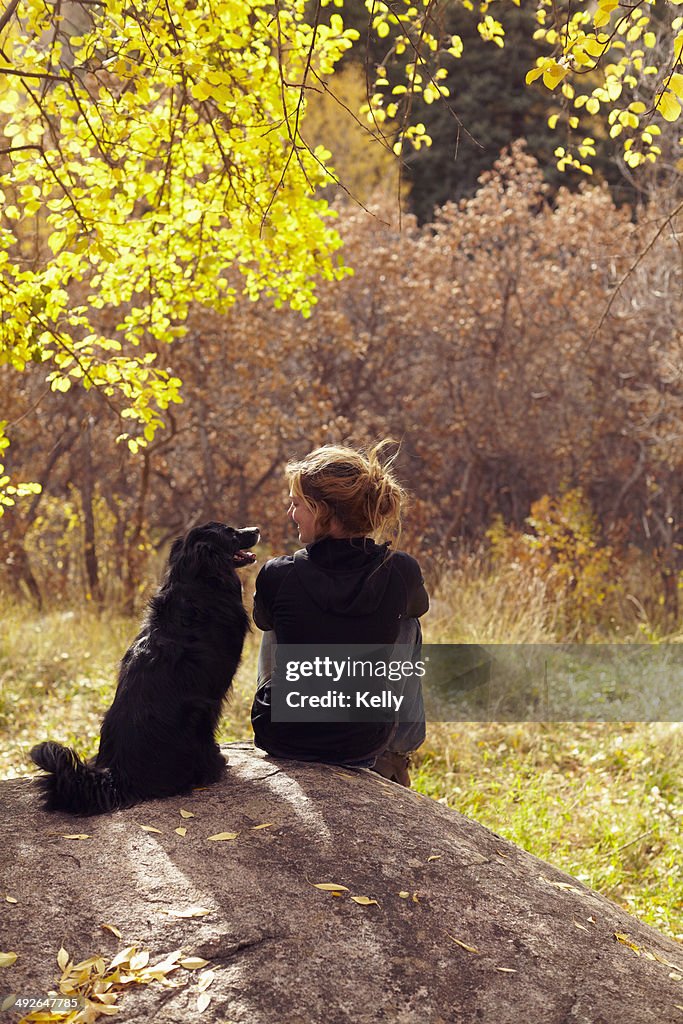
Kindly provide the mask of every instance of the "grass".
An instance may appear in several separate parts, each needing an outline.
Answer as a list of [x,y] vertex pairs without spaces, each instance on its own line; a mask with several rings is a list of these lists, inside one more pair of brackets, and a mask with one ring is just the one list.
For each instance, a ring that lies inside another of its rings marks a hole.
[[[420,792],[468,815],[539,857],[563,869],[669,935],[683,941],[683,837],[681,827],[683,804],[683,732],[679,723],[600,723],[432,723],[415,763],[414,787]],[[100,720],[112,698],[118,661],[138,630],[138,620],[97,614],[92,609],[58,610],[39,616],[24,606],[8,603],[0,608],[4,626],[0,639],[0,778],[23,776],[31,771],[27,753],[35,742],[50,737],[74,745],[87,756],[95,752]],[[519,579],[509,574],[490,579],[472,565],[467,572],[450,576],[439,588],[426,623],[426,641],[552,643],[555,618],[539,583],[521,594]],[[257,630],[249,638],[221,728],[221,740],[251,739],[249,711],[255,683],[258,639]]]

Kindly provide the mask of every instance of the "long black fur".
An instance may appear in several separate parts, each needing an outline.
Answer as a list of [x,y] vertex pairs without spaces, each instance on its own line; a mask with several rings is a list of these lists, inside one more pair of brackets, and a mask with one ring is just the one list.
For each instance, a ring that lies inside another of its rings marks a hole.
[[243,553],[260,539],[255,528],[239,530],[213,522],[195,528],[174,542],[162,584],[150,603],[141,631],[121,662],[115,698],[101,725],[99,753],[87,763],[72,750],[49,740],[32,748],[31,759],[49,774],[37,778],[45,808],[84,815],[108,812],[148,799],[167,797],[218,781],[226,765],[214,737],[224,702],[240,659],[244,640],[249,627],[236,568],[254,559]]

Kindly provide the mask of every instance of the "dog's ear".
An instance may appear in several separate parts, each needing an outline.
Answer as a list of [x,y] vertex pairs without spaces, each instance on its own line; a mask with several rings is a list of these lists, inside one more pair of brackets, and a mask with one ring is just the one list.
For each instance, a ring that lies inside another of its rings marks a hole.
[[169,555],[169,566],[174,565],[177,561],[183,546],[184,541],[182,537],[178,537],[173,543]]

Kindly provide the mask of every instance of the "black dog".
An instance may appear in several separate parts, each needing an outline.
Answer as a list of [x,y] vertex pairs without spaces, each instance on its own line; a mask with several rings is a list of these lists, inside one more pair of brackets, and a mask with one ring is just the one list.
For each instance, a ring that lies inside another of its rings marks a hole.
[[237,530],[215,521],[193,529],[173,543],[165,576],[157,594],[153,597],[141,631],[121,662],[116,695],[102,722],[99,751],[92,762],[85,762],[72,750],[50,741],[39,744],[31,752],[32,761],[51,774],[38,778],[46,809],[82,814],[104,813],[151,798],[163,798],[218,781],[226,765],[214,737],[224,701],[240,659],[249,621],[243,606],[241,584],[234,569],[256,561],[249,549],[259,541],[259,530],[252,528]]

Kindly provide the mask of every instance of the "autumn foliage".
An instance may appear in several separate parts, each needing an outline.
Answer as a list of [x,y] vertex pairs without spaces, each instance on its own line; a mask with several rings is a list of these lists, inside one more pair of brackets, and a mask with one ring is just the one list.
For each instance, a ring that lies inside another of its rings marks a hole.
[[[222,315],[198,308],[190,315],[188,336],[164,351],[159,363],[183,380],[183,402],[168,409],[163,430],[136,457],[114,442],[113,410],[93,392],[50,393],[40,368],[19,374],[5,367],[1,378],[8,418],[13,421],[12,472],[41,482],[44,491],[22,501],[2,521],[0,556],[7,584],[42,596],[111,598],[131,604],[150,579],[150,557],[190,524],[214,517],[262,527],[265,551],[293,542],[285,517],[284,462],[327,440],[361,443],[386,435],[400,439],[399,474],[414,496],[403,541],[431,566],[464,545],[481,539],[497,515],[505,524],[533,533],[533,518],[544,517],[542,556],[560,495],[578,487],[591,521],[591,542],[616,558],[638,550],[654,560],[670,602],[675,600],[683,452],[677,427],[681,402],[681,290],[671,269],[670,237],[661,231],[643,255],[643,237],[656,235],[652,208],[635,218],[628,209],[617,209],[606,189],[559,193],[550,205],[538,166],[520,144],[500,159],[471,200],[444,207],[434,222],[421,228],[387,199],[370,214],[349,205],[337,209],[345,262],[354,272],[339,282],[321,284],[311,317],[243,297]],[[614,299],[612,291],[631,272]]]

